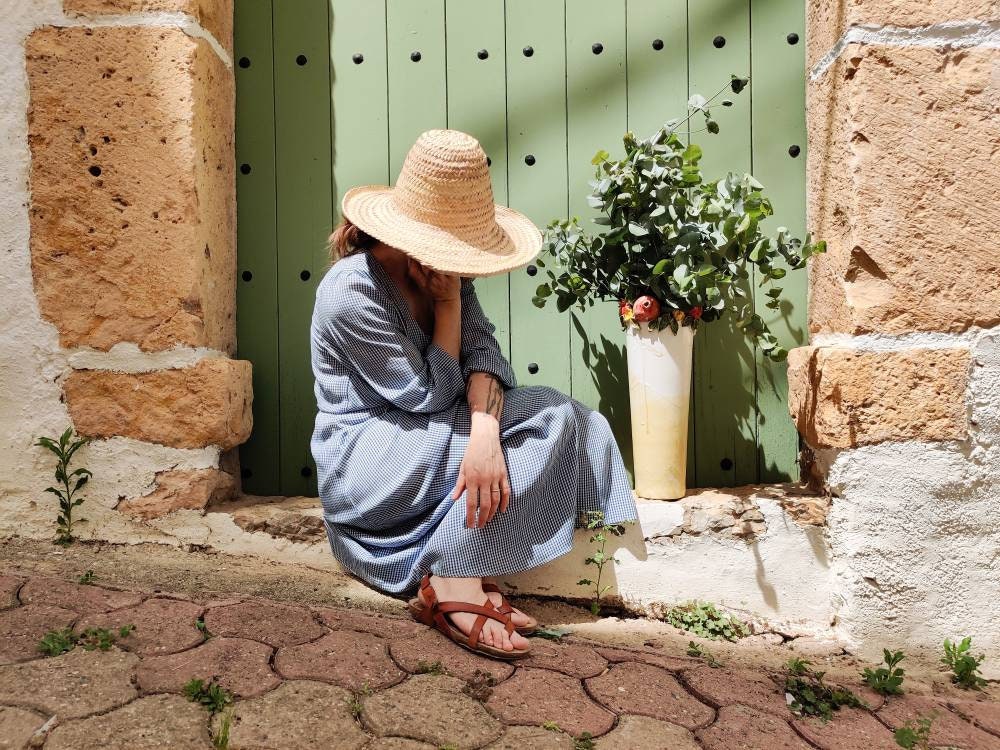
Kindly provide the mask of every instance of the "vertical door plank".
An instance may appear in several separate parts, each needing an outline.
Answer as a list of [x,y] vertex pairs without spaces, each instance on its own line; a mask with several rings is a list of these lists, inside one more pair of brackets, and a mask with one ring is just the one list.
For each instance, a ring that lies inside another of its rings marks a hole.
[[[629,0],[627,7],[628,42],[627,47],[627,72],[628,128],[640,138],[648,137],[667,121],[685,116],[688,93],[687,0]],[[688,456],[688,482],[693,485],[696,475],[695,457],[697,444],[695,432],[694,410],[690,409],[689,416]]]
[[332,226],[330,88],[328,4],[323,0],[282,0],[274,6],[274,53],[278,271],[281,416],[280,448],[282,467],[282,495],[316,495],[315,468],[308,448],[316,411],[309,347],[309,333],[317,280],[325,268],[317,263]]
[[386,21],[384,0],[331,0],[331,47],[330,51],[332,95],[333,215],[340,221],[340,200],[348,190],[358,185],[377,184],[390,185],[388,150],[388,114],[386,68]]
[[[478,139],[488,156],[495,202],[507,203],[506,110],[504,0],[446,0],[445,12],[447,55],[447,105],[448,127],[469,133]],[[478,297],[487,315],[496,327],[496,337],[507,357],[510,353],[509,274],[480,279],[475,282]]]
[[[756,391],[755,351],[735,325],[733,317],[728,317],[700,328],[695,343],[695,378],[694,409],[698,444],[696,460],[696,481],[699,486],[731,486],[757,481],[756,438]],[[710,97],[729,82],[731,75],[748,76],[750,63],[749,0],[690,0],[689,5],[689,38],[690,92]],[[720,123],[721,135],[704,133],[704,118],[691,118],[690,140],[703,146],[706,155],[701,164],[707,181],[723,177],[728,171],[747,172],[751,166],[750,119],[750,90],[739,96],[728,95],[735,103],[733,107],[713,106],[713,116]]]
[[[772,201],[776,213],[765,223],[766,231],[773,236],[779,226],[786,226],[794,235],[801,236],[805,233],[805,176],[806,142],[804,103],[805,81],[804,36],[804,6],[796,0],[771,0],[752,4],[752,99],[754,172]],[[798,434],[788,412],[786,365],[771,362],[758,351],[758,457],[760,481],[773,482],[799,478],[797,459],[799,444]],[[790,348],[803,344],[807,338],[807,277],[804,271],[791,273],[779,282],[789,302],[778,311],[764,308],[764,294],[757,295],[757,311],[771,327],[783,347]],[[797,43],[789,44],[789,34],[797,35]],[[798,146],[798,156],[793,156],[788,149]]]
[[[586,202],[595,168],[590,161],[598,150],[605,149],[614,154],[620,154],[627,121],[625,66],[626,48],[626,16],[624,0],[574,0],[568,2],[566,19],[569,207],[570,215],[578,217],[588,233],[600,228],[591,221],[597,214]],[[571,319],[571,371],[573,396],[604,414],[610,421],[627,463],[631,465],[631,430],[624,337],[615,300],[598,303],[584,313],[573,307]],[[599,54],[595,54],[595,45],[601,45]]]
[[447,127],[446,78],[444,0],[387,0],[387,11],[389,136],[390,174],[394,181],[406,155],[420,133],[433,128]]
[[250,494],[277,494],[280,488],[278,452],[275,448],[279,429],[279,391],[277,259],[275,252],[276,228],[271,0],[238,0],[235,7],[234,50],[236,85],[237,240],[238,254],[237,297],[237,357],[253,362],[253,411],[254,429],[250,438],[240,449],[244,491]]
[[[525,214],[542,229],[554,218],[566,216],[567,211],[566,119],[565,114],[566,78],[564,34],[565,16],[563,0],[506,0],[507,125],[509,205]],[[532,266],[514,271],[510,276],[511,320],[511,361],[521,385],[547,385],[568,393],[571,387],[569,368],[569,315],[557,312],[552,302],[541,311],[531,303],[535,289],[546,278],[545,271],[554,267],[551,257],[544,254],[545,269]],[[535,161],[530,166],[525,160],[530,156]]]

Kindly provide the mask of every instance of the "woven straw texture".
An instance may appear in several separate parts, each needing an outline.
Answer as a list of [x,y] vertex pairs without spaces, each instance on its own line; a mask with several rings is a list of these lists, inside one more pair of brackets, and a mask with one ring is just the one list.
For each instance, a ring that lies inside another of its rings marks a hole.
[[346,193],[342,201],[343,214],[366,233],[404,252],[433,270],[470,277],[489,276],[508,272],[529,263],[541,251],[542,237],[538,229],[525,215],[494,202],[485,152],[474,137],[461,131],[436,129],[422,133],[408,152],[394,187],[375,185],[355,187]]

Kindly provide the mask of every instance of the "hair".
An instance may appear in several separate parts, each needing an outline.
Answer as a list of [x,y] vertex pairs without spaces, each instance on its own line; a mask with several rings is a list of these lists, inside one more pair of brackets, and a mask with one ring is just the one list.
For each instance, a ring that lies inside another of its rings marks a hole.
[[362,230],[346,217],[343,217],[331,235],[328,242],[331,260],[333,262],[357,253],[367,251],[376,245],[377,240]]

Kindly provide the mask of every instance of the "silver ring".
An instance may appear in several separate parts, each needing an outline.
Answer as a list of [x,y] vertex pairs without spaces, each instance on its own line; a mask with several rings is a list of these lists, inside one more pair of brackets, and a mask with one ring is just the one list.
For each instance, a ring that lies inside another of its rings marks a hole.
[[492,491],[491,489],[491,494],[501,494],[501,490],[497,489],[493,489]]

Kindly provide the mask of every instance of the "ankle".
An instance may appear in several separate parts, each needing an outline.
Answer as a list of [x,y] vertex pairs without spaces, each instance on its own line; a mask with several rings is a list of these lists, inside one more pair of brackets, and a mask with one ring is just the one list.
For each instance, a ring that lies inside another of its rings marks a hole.
[[443,577],[432,575],[430,579],[431,584],[437,594],[439,601],[444,599],[471,601],[486,598],[480,578],[459,578]]

